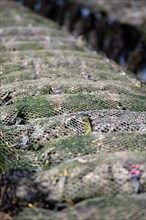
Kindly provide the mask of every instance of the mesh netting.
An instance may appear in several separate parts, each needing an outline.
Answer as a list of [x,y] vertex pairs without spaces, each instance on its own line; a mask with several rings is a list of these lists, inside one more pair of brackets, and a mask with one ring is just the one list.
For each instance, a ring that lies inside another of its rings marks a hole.
[[[5,106],[1,108],[1,119],[2,123],[11,125],[12,124],[21,124],[21,122],[25,123],[31,119],[47,117],[58,115],[85,111],[89,110],[102,109],[117,109],[117,108],[121,109],[137,111],[138,112],[142,110],[143,112],[146,108],[145,96],[143,96],[132,94],[118,94],[118,95],[110,93],[106,94],[104,91],[99,93],[81,93],[83,94],[78,93],[71,95],[66,94],[62,95],[51,95],[35,96],[23,98],[17,101],[12,105]],[[145,122],[146,117],[145,113],[143,113],[143,118]]]
[[[145,207],[144,202],[145,204],[144,197],[140,200],[141,202],[138,201],[134,198],[129,197],[131,196],[127,196],[123,195],[125,196],[115,197],[117,196],[106,198],[101,198],[103,199],[96,198],[88,200],[84,202],[80,203],[73,208],[68,209],[70,210],[59,212],[54,215],[54,212],[53,212],[39,208],[40,209],[29,209],[27,208],[18,218],[18,219],[31,220],[29,219],[36,220],[36,216],[39,212],[40,218],[41,218],[45,220],[54,220],[69,219],[73,220],[76,219],[87,220],[91,218],[94,219],[116,219],[121,220],[125,219],[125,216],[127,216],[126,219],[131,219],[136,220],[138,216],[139,219],[144,219],[145,215],[146,214],[144,209]],[[134,211],[129,213],[129,209]],[[27,218],[26,216],[27,213]]]
[[0,150],[1,194],[0,202],[2,212],[0,214],[0,219],[37,220],[90,220],[112,220],[144,220],[146,215],[145,209],[146,199],[146,153],[146,86],[135,79],[133,74],[120,67],[114,62],[109,60],[100,54],[96,54],[83,47],[72,37],[62,31],[58,30],[57,26],[52,22],[42,18],[12,1],[2,0],[1,6],[2,10],[1,24],[3,29],[0,34],[2,55],[0,76],[1,80],[0,103],[1,118],[0,125],[0,138],[1,146]]

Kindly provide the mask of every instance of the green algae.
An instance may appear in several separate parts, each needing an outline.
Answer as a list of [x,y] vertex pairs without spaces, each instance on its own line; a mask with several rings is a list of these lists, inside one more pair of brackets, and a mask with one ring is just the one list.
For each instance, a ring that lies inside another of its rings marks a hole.
[[[9,200],[13,205],[13,214],[16,219],[31,220],[48,219],[57,220],[66,219],[70,220],[79,219],[124,219],[133,220],[142,219],[144,211],[141,196],[145,195],[132,195],[133,191],[129,176],[130,166],[134,163],[140,163],[141,176],[140,181],[145,193],[146,189],[145,172],[145,148],[146,144],[145,125],[145,112],[146,108],[145,95],[146,87],[133,79],[133,75],[101,55],[93,53],[79,46],[73,38],[59,31],[55,24],[34,14],[26,9],[19,8],[11,0],[7,8],[8,1],[2,1],[2,17],[1,21],[3,30],[2,42],[3,54],[1,61],[3,65],[1,76],[2,86],[2,96],[12,89],[13,103],[5,106],[1,106],[2,128],[2,141],[0,151],[0,168],[6,178],[10,179],[9,186],[3,184],[5,194],[9,195]],[[28,175],[14,184],[18,167],[23,174],[24,169],[33,170],[32,180]],[[28,136],[29,144],[25,146],[20,146],[24,136]],[[109,112],[112,108],[126,111],[124,112]],[[89,117],[88,127],[84,123],[84,117]],[[88,110],[100,110],[96,115]],[[12,207],[8,206],[8,212],[12,214]],[[22,119],[21,124],[17,123],[18,118]],[[10,175],[13,168],[16,175]],[[15,43],[10,44],[13,38]],[[141,203],[134,199],[140,199]],[[107,113],[103,112],[107,109]]]

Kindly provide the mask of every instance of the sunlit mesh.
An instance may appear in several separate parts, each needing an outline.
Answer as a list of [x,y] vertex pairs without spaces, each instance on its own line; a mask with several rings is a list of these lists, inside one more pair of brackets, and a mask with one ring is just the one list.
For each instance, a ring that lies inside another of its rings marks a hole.
[[119,81],[115,81],[116,85],[115,83],[114,85],[112,80],[107,81],[109,80],[104,81],[100,80],[96,82],[85,80],[78,77],[79,78],[76,78],[77,82],[76,83],[75,78],[70,78],[65,80],[64,78],[60,78],[60,80],[57,78],[53,80],[52,80],[48,78],[42,78],[34,80],[25,80],[25,84],[23,81],[15,82],[13,82],[4,86],[1,87],[1,97],[4,97],[9,89],[11,91],[11,95],[12,99],[16,101],[19,98],[27,97],[28,96],[51,94],[57,94],[68,93],[73,94],[78,93],[89,92],[87,93],[96,92],[102,92],[100,91],[119,94],[127,94],[128,92],[143,96],[143,95],[146,91],[145,92],[145,87],[138,87],[140,88],[134,87],[132,83],[127,83],[128,87],[126,89],[124,86],[124,82]]
[[[42,18],[27,9],[17,5],[12,1],[2,0],[1,6],[2,10],[1,22],[2,30],[0,34],[1,44],[0,48],[2,52],[0,76],[1,83],[0,100],[0,165],[2,190],[0,199],[2,211],[0,218],[5,220],[9,214],[17,220],[96,220],[144,220],[146,215],[145,209],[146,199],[146,152],[146,85],[134,79],[133,74],[120,67],[100,54],[93,53],[85,47],[80,46],[78,41],[62,31],[52,22]],[[132,182],[130,171],[133,164],[138,165],[139,178],[137,183]]]
[[[53,95],[33,96],[24,98],[17,100],[14,104],[2,107],[1,108],[1,119],[2,123],[10,125],[20,123],[16,121],[19,118],[23,123],[27,123],[29,120],[33,119],[53,116],[57,115],[66,114],[85,111],[89,110],[102,109],[118,109],[116,108],[127,110],[132,110],[137,112],[146,110],[146,104],[144,96],[131,94],[125,95],[127,94],[122,94],[116,95],[111,93],[106,94],[104,91],[99,93],[79,93],[68,95],[69,94],[59,95]],[[146,117],[146,113],[143,113],[143,118],[145,122]]]

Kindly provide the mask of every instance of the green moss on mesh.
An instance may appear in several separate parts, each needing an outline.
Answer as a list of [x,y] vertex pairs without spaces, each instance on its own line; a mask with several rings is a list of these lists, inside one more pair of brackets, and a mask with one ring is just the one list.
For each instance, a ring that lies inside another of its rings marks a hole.
[[84,93],[80,93],[67,97],[66,98],[66,102],[63,103],[62,106],[67,108],[74,109],[75,113],[77,111],[84,111],[98,109],[102,110],[105,109],[114,109],[112,108],[118,109],[116,108],[132,109],[132,110],[137,112],[140,111],[145,111],[146,109],[146,100],[144,96],[136,95],[132,95],[134,96],[127,94],[123,94],[119,95],[119,100],[121,101],[115,100],[110,100],[108,96],[106,98],[106,93],[104,96],[104,94],[99,92],[99,93],[90,94]]
[[31,169],[32,164],[29,164],[28,166],[28,162],[22,152],[21,154],[17,149],[16,151],[15,147],[11,147],[6,145],[2,145],[0,148],[0,171],[4,171],[14,168],[14,169],[18,168],[22,168],[27,167]]
[[40,44],[42,43],[34,42],[27,42],[25,43],[26,42],[22,42],[24,43],[16,44],[17,45],[9,49],[16,50],[24,50],[22,51],[27,50],[25,51],[30,50],[39,50],[43,49],[43,45]]
[[41,96],[37,96],[35,97],[28,97],[21,99],[23,100],[18,100],[16,103],[16,107],[18,111],[18,114],[20,111],[20,114],[24,115],[24,119],[25,117],[29,119],[29,117],[31,118],[48,117],[52,116],[53,114],[53,107],[50,103],[45,97]]
[[22,70],[22,68],[21,64],[17,63],[18,62],[14,63],[10,63],[12,62],[8,63],[8,62],[6,63],[8,64],[3,66],[4,70],[4,72],[3,70],[4,74],[6,74],[13,71],[18,71]]
[[105,209],[105,207],[118,206],[118,205],[121,206],[125,206],[129,204],[130,202],[134,202],[132,198],[129,196],[124,196],[126,197],[120,196],[113,196],[109,197],[97,198],[90,199],[85,202],[84,202],[87,206],[91,207],[95,207],[94,206],[100,209]]
[[75,112],[80,111],[84,111],[98,109],[108,109],[109,107],[109,106],[106,100],[101,96],[99,96],[95,94],[84,94],[78,93],[80,94],[77,94],[70,96],[66,98],[66,103],[65,101],[62,105],[67,108],[73,109],[74,111]]
[[69,66],[67,65],[63,66],[57,65],[59,66],[50,68],[49,73],[50,74],[52,75],[53,73],[55,76],[55,78],[62,77],[70,77],[76,75],[77,75],[77,68],[75,73],[75,67]]
[[18,70],[14,71],[11,71],[7,73],[8,74],[2,76],[1,78],[1,82],[2,84],[6,84],[14,82],[17,80],[17,81],[21,81],[28,80],[32,79],[32,70]]
[[142,95],[144,96],[140,95],[137,95],[133,93],[128,93],[125,95],[121,95],[121,96],[123,100],[123,102],[122,100],[123,104],[127,105],[129,108],[130,109],[133,111],[139,112],[146,111],[146,96]]
[[86,153],[91,153],[91,152],[93,149],[90,150],[91,144],[94,139],[93,140],[93,136],[89,135],[75,135],[65,138],[63,138],[59,140],[53,141],[55,142],[51,144],[55,149],[63,153],[64,150],[64,153],[69,153],[69,152],[74,154],[78,154],[88,152]]
[[[145,146],[146,146],[146,134],[140,132],[133,134],[133,132],[125,133],[121,132],[121,133],[111,134],[97,134],[99,133],[90,134],[74,135],[62,138],[58,138],[57,140],[52,140],[43,144],[42,143],[42,148],[38,153],[38,159],[42,165],[46,164],[50,166],[51,165],[57,164],[67,160],[75,158],[79,156],[80,157],[90,155],[99,154],[101,157],[101,161],[107,162],[107,158],[103,158],[102,154],[108,153],[109,157],[109,153],[120,152],[126,151],[141,152],[143,151]],[[34,147],[36,145],[33,145],[33,149]]]

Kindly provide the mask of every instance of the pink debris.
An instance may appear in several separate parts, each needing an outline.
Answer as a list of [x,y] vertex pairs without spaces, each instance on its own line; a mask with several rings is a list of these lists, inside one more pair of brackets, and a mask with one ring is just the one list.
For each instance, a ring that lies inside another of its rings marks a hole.
[[140,171],[138,170],[140,166],[140,164],[133,164],[131,167],[130,175],[131,174],[133,174],[140,175]]

